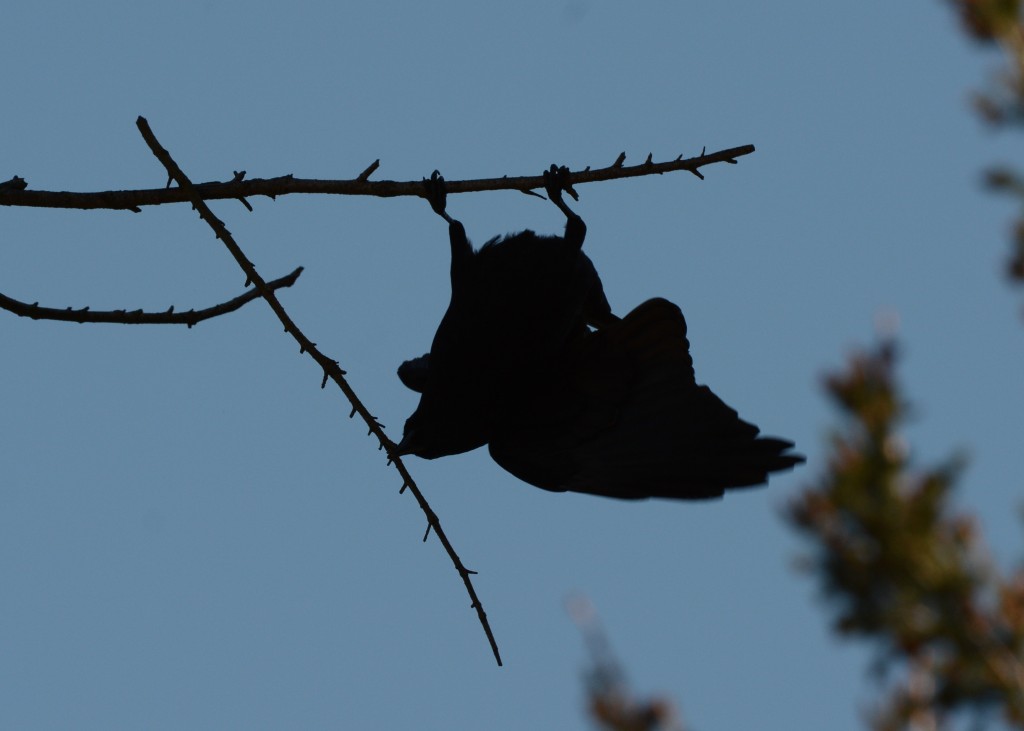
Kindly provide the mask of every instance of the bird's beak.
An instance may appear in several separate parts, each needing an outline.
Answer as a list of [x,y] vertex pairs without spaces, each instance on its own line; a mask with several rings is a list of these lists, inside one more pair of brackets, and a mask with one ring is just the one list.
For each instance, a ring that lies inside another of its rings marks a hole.
[[416,430],[414,429],[406,432],[403,436],[403,438],[396,448],[395,453],[399,456],[406,456],[411,454],[415,454],[419,447],[416,437]]

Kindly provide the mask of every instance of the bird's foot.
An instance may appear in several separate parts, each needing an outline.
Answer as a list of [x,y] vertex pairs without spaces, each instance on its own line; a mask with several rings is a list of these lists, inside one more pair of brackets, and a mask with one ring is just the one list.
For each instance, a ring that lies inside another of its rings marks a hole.
[[446,203],[447,189],[445,180],[438,170],[435,170],[429,179],[423,178],[424,197],[430,205],[433,211],[446,220],[452,222],[446,211]]
[[549,169],[543,172],[543,177],[546,191],[550,200],[558,205],[562,202],[562,191],[566,192],[575,200],[579,200],[578,195],[572,187],[570,180],[570,172],[567,166],[557,166],[552,164]]

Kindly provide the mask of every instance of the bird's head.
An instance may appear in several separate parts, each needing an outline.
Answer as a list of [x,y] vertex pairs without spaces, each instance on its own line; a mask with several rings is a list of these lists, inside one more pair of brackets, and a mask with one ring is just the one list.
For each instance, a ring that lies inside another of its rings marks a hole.
[[423,397],[419,406],[407,420],[404,428],[403,437],[396,450],[399,456],[413,455],[426,459],[431,459],[466,452],[483,446],[487,440],[478,424],[465,415],[461,415],[455,410],[446,409],[443,404],[433,404],[434,399]]

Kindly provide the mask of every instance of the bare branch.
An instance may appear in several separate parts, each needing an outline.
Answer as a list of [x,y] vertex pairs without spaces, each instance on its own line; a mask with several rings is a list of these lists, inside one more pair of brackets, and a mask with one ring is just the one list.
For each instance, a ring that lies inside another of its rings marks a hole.
[[[320,365],[325,375],[336,383],[352,405],[350,416],[360,415],[379,444],[378,448],[386,450],[389,464],[393,464],[403,479],[403,491],[408,487],[426,516],[429,528],[437,535],[462,579],[485,632],[498,665],[502,664],[497,644],[482,606],[470,579],[471,573],[462,563],[443,530],[437,517],[396,452],[396,445],[386,435],[383,427],[364,405],[344,377],[344,372],[336,361],[325,356],[299,329],[278,301],[273,291],[262,278],[223,224],[212,212],[203,200],[205,194],[200,185],[195,187],[155,137],[146,120],[140,116],[136,124],[149,147],[202,218],[213,230],[217,238],[223,242],[260,295],[265,299],[284,326],[285,330],[299,343],[300,352],[307,353]],[[252,194],[235,192],[230,197]]]
[[[227,182],[210,182],[193,185],[194,189],[201,200],[244,199],[254,196],[276,197],[291,194],[365,195],[381,197],[422,196],[422,182],[418,180],[404,182],[367,180],[376,169],[376,162],[353,180],[325,180],[296,178],[290,175],[266,179],[256,178],[242,181],[238,176]],[[174,188],[94,192],[66,192],[38,191],[0,186],[0,205],[14,206],[81,209],[106,209],[139,211],[141,207],[191,201],[189,194],[179,186]],[[598,169],[586,169],[570,173],[567,184],[574,185],[685,170],[703,178],[698,168],[721,162],[736,164],[736,158],[753,153],[755,149],[752,144],[685,159],[680,158],[656,164],[649,159],[635,166],[624,166],[625,153],[621,154],[611,166]],[[500,190],[518,190],[525,193],[544,187],[543,177],[534,175],[457,181],[446,181],[447,193],[452,194]]]
[[[28,304],[12,298],[0,293],[0,308],[19,316],[39,320],[49,320],[80,323],[145,324],[182,324],[190,328],[202,321],[238,310],[247,303],[260,297],[260,293],[254,289],[228,301],[206,309],[175,313],[173,305],[166,312],[145,312],[141,310],[133,310],[91,311],[88,306],[76,310],[69,307],[64,309],[40,307],[38,303]],[[303,270],[301,266],[288,275],[267,283],[267,287],[273,290],[292,286]]]

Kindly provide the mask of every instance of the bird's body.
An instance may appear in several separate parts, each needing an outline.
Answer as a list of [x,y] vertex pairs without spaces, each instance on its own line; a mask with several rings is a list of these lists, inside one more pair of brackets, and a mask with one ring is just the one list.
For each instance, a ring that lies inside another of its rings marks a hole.
[[[582,219],[571,217],[564,236],[540,236],[529,230],[491,240],[474,252],[461,223],[450,219],[452,297],[427,354],[401,364],[398,375],[406,386],[422,394],[419,406],[406,424],[402,450],[422,457],[434,458],[468,451],[487,443],[511,403],[521,398],[528,385],[552,370],[567,344],[593,327],[615,321],[596,269],[581,248],[587,231]],[[443,187],[427,185],[435,209],[443,212]]]
[[497,421],[526,384],[534,382],[553,369],[568,343],[588,332],[587,322],[612,318],[599,277],[590,259],[564,238],[524,232],[488,242],[477,252],[470,251],[427,356],[404,363],[399,373],[406,385],[423,393],[415,421],[431,419],[431,414],[443,414],[444,427],[434,423],[434,436],[439,436],[438,427],[448,433],[450,444],[464,451],[480,446],[490,438]]
[[452,252],[452,298],[427,355],[404,362],[398,372],[403,383],[422,394],[419,406],[409,419],[398,452],[434,459],[487,445],[496,463],[525,482],[551,491],[573,491],[627,499],[654,497],[692,499],[721,496],[726,489],[763,484],[771,472],[790,468],[804,459],[789,452],[792,442],[766,437],[695,379],[684,318],[678,307],[664,299],[648,300],[621,320],[612,314],[595,267],[582,250],[586,226],[562,201],[553,166],[547,193],[568,217],[565,237],[540,236],[528,231],[492,241],[474,253],[461,224],[444,212],[443,180],[436,175],[426,186],[433,208],[449,221]]

